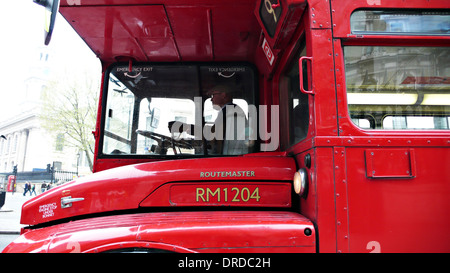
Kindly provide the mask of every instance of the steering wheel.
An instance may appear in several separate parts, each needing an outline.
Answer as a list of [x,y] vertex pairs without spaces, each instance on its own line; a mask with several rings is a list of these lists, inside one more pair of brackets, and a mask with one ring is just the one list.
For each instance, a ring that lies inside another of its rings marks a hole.
[[149,131],[143,130],[136,130],[136,134],[137,133],[145,137],[147,137],[153,139],[158,142],[158,145],[161,150],[162,151],[166,151],[162,153],[164,154],[167,150],[167,148],[171,147],[174,151],[175,154],[177,154],[176,147],[187,149],[194,149],[193,145],[189,142],[185,140],[181,139],[176,139],[157,133]]

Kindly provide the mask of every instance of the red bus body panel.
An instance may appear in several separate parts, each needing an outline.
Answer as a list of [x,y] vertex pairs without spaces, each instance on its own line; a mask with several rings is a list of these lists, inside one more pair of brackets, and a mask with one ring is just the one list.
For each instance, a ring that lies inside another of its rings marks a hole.
[[[90,1],[79,6],[75,6],[68,1],[61,1],[60,12],[104,63],[114,62],[121,58],[131,58],[137,61],[167,62],[182,61],[234,61],[251,60],[259,38],[259,27],[256,17],[252,15],[255,5],[255,1],[217,1],[199,0],[187,2],[182,0],[162,1],[158,0],[110,1]],[[79,18],[89,18],[89,20],[79,20]]]
[[[347,147],[342,149],[344,153],[341,157],[341,166],[347,165],[341,179],[347,179],[346,183],[342,188],[342,192],[346,192],[347,198],[345,206],[349,206],[348,219],[348,233],[351,237],[348,245],[350,251],[361,252],[368,248],[368,244],[372,241],[378,242],[384,252],[402,251],[407,252],[449,252],[450,233],[449,235],[450,219],[449,215],[450,175],[448,171],[448,163],[450,159],[449,148],[439,147],[411,147],[388,149]],[[370,177],[366,174],[369,172],[368,162],[364,163],[364,159],[374,151],[386,153],[385,157],[374,160],[378,165],[375,173],[386,171],[384,177]],[[405,156],[411,156],[408,160],[391,157],[392,151],[400,152]],[[416,167],[413,174],[405,169]],[[431,168],[437,172],[430,173]],[[397,173],[400,169],[404,173]],[[405,167],[405,163],[410,165]]]
[[450,176],[447,169],[450,164],[450,135],[448,130],[366,130],[359,128],[351,121],[348,108],[343,47],[347,45],[424,46],[449,46],[450,36],[362,35],[357,36],[350,33],[350,15],[357,9],[389,9],[402,7],[410,9],[449,9],[449,1],[408,1],[407,7],[400,1],[352,1],[337,0],[329,2],[333,19],[332,32],[326,27],[329,17],[319,16],[320,1],[308,1],[311,5],[304,23],[312,28],[304,30],[309,38],[308,56],[313,56],[312,75],[315,95],[310,97],[310,112],[315,114],[309,119],[313,137],[291,147],[287,152],[295,154],[300,168],[305,167],[304,161],[305,155],[309,154],[313,163],[310,172],[311,176],[308,197],[300,201],[300,212],[317,224],[320,241],[319,252],[450,252],[450,217],[450,202],[447,197],[450,193]]
[[33,230],[26,233],[6,248],[3,252],[101,252],[132,247],[181,252],[280,252],[315,252],[315,229],[310,220],[296,213],[291,212],[255,211],[201,211],[195,212],[139,213],[94,218],[65,223],[46,228]]

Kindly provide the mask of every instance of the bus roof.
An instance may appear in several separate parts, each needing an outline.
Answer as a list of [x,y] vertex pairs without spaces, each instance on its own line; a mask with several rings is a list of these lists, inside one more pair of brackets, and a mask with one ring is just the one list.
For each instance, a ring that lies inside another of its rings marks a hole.
[[136,61],[152,61],[156,62],[169,61],[253,61],[254,53],[260,38],[261,29],[254,15],[256,2],[252,0],[193,0],[189,1],[181,0],[101,0],[79,1],[61,0],[60,12],[94,52],[105,63],[132,59]]

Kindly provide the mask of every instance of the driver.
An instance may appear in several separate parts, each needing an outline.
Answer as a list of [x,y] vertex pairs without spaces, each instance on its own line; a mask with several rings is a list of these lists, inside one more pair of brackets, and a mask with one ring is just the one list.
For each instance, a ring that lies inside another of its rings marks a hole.
[[[208,92],[211,97],[212,104],[215,109],[220,110],[216,119],[212,125],[205,125],[202,131],[204,139],[208,141],[209,154],[222,154],[231,155],[247,153],[248,151],[248,146],[246,140],[246,128],[248,128],[248,121],[244,112],[240,107],[232,102],[233,98],[231,89],[225,85],[217,85]],[[170,121],[168,126],[171,133],[178,132],[180,133],[184,131],[189,134],[194,135],[194,129],[202,129],[193,125],[177,121]]]

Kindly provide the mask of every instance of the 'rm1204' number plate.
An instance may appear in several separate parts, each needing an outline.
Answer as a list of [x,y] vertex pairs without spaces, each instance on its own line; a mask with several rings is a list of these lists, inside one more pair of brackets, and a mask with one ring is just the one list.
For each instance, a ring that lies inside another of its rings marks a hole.
[[[208,187],[204,188],[200,187],[196,187],[196,201],[210,202],[210,198],[211,199],[215,198],[217,202],[228,202],[230,198],[231,202],[247,202],[251,199],[254,199],[257,203],[260,200],[259,187],[255,187],[251,194],[250,189],[247,187],[238,188],[240,187],[232,187],[231,189],[228,187],[218,187],[213,191]],[[228,193],[230,190],[230,194]]]
[[199,184],[175,184],[171,186],[170,195],[170,200],[172,204],[177,205],[191,206],[212,205],[247,206],[262,206],[285,207],[289,207],[291,204],[290,200],[291,196],[291,183],[270,183],[264,182],[262,183],[209,183],[205,185]]

